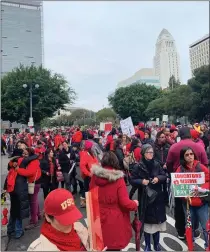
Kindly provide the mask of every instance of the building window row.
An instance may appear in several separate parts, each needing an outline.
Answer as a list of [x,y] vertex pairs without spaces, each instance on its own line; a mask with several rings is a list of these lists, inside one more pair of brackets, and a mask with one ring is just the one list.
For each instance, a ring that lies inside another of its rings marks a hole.
[[13,3],[5,2],[0,3],[5,6],[15,7],[27,9],[39,10],[42,8],[39,6],[27,5],[23,4]]

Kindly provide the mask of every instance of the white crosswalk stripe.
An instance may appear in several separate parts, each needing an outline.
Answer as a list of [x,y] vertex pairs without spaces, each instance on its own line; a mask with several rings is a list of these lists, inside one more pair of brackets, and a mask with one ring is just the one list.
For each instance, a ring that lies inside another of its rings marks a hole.
[[[165,238],[168,238],[179,244],[182,248],[182,251],[188,251],[188,248],[185,242],[182,241],[173,235],[165,232],[160,234],[160,244],[162,248],[166,251],[177,251],[172,249],[174,248],[168,246],[164,241]],[[168,214],[167,217],[167,223],[170,225],[175,228],[175,220],[171,217]],[[198,239],[196,239],[195,242],[200,248],[204,249],[204,240],[200,238]],[[129,243],[126,248],[123,249],[123,251],[127,251],[130,249],[135,249],[135,244],[133,243]],[[87,218],[84,218],[84,221],[87,227]],[[153,245],[151,245],[152,250],[154,251]],[[145,246],[145,244],[143,241],[142,245]],[[143,251],[143,249],[141,246],[140,250]]]

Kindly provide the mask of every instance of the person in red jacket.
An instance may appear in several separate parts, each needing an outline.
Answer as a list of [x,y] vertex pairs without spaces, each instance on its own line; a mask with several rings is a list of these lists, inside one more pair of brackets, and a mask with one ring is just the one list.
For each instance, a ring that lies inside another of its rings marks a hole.
[[133,153],[134,157],[136,162],[139,162],[140,161],[142,157],[141,152],[141,144],[140,140],[136,138],[137,139],[133,139],[131,145],[130,152]]
[[[210,177],[209,169],[198,161],[195,153],[192,148],[189,147],[185,147],[181,149],[180,154],[180,165],[176,171],[177,173],[188,172],[204,172],[205,174],[205,183],[202,187],[206,189],[209,189],[209,185]],[[199,222],[203,230],[204,237],[205,243],[204,245],[207,250],[208,244],[208,235],[206,229],[206,224],[209,218],[208,217],[208,202],[199,197],[189,197],[186,199],[184,199],[183,206],[184,204],[185,213],[186,215],[186,200],[188,200],[190,205],[191,220],[193,224],[195,220],[194,218],[197,216]],[[194,224],[193,227],[194,229]]]
[[[41,174],[40,163],[38,159],[34,159],[36,160],[33,160],[27,164],[26,169],[17,167],[16,171],[18,172],[16,173],[22,176],[27,177],[28,183],[35,183],[35,185],[34,194],[29,194],[30,211],[31,217],[30,224],[24,228],[28,230],[37,226],[39,217],[40,216],[39,209],[38,195],[41,185],[40,180]],[[23,152],[23,159],[21,158],[18,159],[18,165],[20,165],[20,163],[25,161],[23,160],[34,155],[34,150],[31,148],[26,148]]]
[[73,134],[72,139],[72,143],[80,144],[83,138],[82,132],[81,132],[79,128],[77,128],[76,132]]
[[61,135],[59,134],[61,133],[57,133],[55,136],[54,141],[55,149],[58,149],[59,145],[63,142],[63,139]]
[[98,186],[98,198],[100,213],[100,217],[102,233],[104,244],[108,249],[106,251],[119,251],[127,246],[132,236],[132,231],[131,227],[130,214],[131,211],[137,211],[138,205],[138,200],[130,200],[128,194],[124,180],[124,173],[120,169],[119,163],[117,158],[115,154],[111,151],[105,153],[101,162],[101,166],[97,165],[93,165],[91,171],[92,176],[91,178],[90,189]]
[[93,143],[87,140],[85,141],[84,142],[84,146],[80,152],[80,164],[81,176],[83,177],[84,181],[84,190],[81,195],[81,199],[80,197],[81,202],[80,203],[81,207],[85,207],[86,205],[85,196],[85,192],[88,192],[89,190],[89,185],[91,178],[91,171],[90,171],[93,164],[98,164],[98,159],[96,158],[91,150],[92,146],[93,148]]

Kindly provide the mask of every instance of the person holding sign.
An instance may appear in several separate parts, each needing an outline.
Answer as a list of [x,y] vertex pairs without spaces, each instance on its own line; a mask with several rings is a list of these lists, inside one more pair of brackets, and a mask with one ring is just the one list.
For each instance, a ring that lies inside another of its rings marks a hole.
[[[204,172],[205,174],[205,184],[201,186],[203,187],[201,188],[209,189],[209,176],[210,176],[208,168],[200,163],[197,159],[195,152],[189,147],[184,147],[180,152],[180,165],[177,170],[176,173],[199,173]],[[185,215],[186,213],[186,200],[189,200],[191,217],[193,229],[195,229],[194,225],[195,221],[195,217],[197,217],[203,230],[204,237],[205,243],[205,248],[209,247],[208,246],[208,235],[206,229],[206,224],[208,220],[208,202],[204,199],[206,198],[198,197],[186,197],[184,201],[183,200],[183,204]],[[196,174],[193,174],[192,178],[194,178]],[[187,183],[187,179],[185,177],[186,181]]]

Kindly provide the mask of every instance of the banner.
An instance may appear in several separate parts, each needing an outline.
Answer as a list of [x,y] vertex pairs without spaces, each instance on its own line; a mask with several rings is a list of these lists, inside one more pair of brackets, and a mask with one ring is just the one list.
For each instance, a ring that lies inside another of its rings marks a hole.
[[86,192],[86,210],[87,214],[88,228],[90,240],[90,250],[88,251],[103,251],[107,249],[105,248],[104,247],[103,238],[102,234],[100,218],[100,213],[98,199],[98,187],[96,187]]
[[135,135],[135,131],[131,117],[129,117],[125,119],[120,121],[120,125],[121,127],[122,133],[130,137],[134,135]]
[[[205,173],[203,172],[197,172],[193,173],[171,173],[171,180],[174,197],[194,197],[194,192],[195,192],[194,188],[203,185],[205,182]],[[207,196],[207,194],[202,194],[202,197]],[[201,195],[198,196],[201,197]]]
[[105,126],[104,129],[105,127],[104,131],[106,132],[110,132],[112,129],[112,123],[110,122],[106,123],[105,122]]

